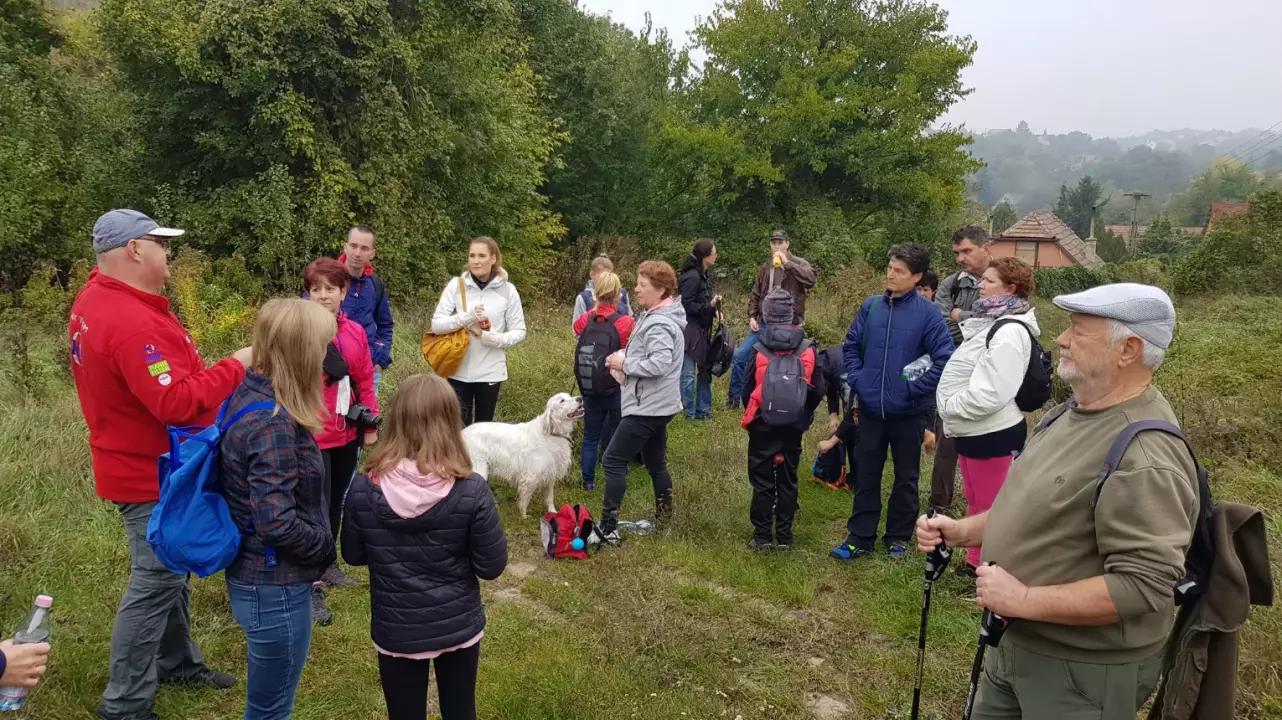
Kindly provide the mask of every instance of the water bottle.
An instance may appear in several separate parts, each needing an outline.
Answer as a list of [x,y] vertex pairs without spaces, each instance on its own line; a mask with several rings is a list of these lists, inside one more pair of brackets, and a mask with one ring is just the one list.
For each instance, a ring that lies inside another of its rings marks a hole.
[[931,367],[933,363],[930,354],[925,354],[903,368],[901,377],[910,382],[915,381],[924,375]]
[[[39,595],[36,599],[33,607],[22,621],[14,635],[14,643],[19,644],[47,642],[50,635],[50,610],[52,603],[51,595]],[[0,688],[0,711],[15,711],[23,708],[28,692],[28,688],[6,686]]]
[[654,530],[654,526],[652,522],[643,519],[635,521],[623,520],[619,521],[616,528],[620,534],[646,535],[650,533]]

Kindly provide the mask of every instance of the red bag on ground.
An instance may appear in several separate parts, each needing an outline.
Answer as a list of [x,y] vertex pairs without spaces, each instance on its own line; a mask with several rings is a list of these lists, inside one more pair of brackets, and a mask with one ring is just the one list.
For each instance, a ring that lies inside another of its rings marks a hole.
[[[541,520],[541,537],[548,557],[556,559],[566,558],[587,559],[587,546],[592,537],[595,525],[586,506],[565,504],[556,512],[546,512]],[[574,549],[573,543],[576,538],[583,541],[582,549]]]

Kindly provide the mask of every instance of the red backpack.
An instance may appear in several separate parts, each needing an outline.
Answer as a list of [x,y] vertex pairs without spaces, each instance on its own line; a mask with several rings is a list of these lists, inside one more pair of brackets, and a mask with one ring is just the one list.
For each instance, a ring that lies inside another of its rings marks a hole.
[[[542,518],[541,527],[541,537],[548,557],[556,559],[566,558],[587,559],[587,544],[594,543],[595,525],[586,506],[565,504],[556,512],[546,512]],[[575,549],[573,544],[576,539],[582,541],[579,549]]]

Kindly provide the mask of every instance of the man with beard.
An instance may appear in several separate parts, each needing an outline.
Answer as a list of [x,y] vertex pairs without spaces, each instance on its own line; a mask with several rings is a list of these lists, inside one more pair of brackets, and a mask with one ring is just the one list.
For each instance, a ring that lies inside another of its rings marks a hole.
[[1011,621],[983,676],[973,718],[1088,716],[1108,719],[1133,718],[1157,684],[1165,641],[1174,621],[1174,585],[1181,578],[1200,502],[1195,460],[1181,438],[1164,432],[1137,433],[1106,483],[1098,485],[1100,470],[1115,438],[1130,424],[1147,419],[1178,424],[1170,404],[1152,384],[1153,371],[1161,364],[1175,329],[1175,312],[1168,295],[1158,288],[1126,282],[1054,298],[1054,304],[1071,313],[1071,325],[1055,340],[1060,349],[1059,374],[1073,387],[1074,397],[1051,424],[1042,423],[1014,464],[990,511],[961,520],[922,516],[917,523],[918,548],[926,553],[943,540],[953,547],[982,546],[985,565],[977,570],[977,604]]

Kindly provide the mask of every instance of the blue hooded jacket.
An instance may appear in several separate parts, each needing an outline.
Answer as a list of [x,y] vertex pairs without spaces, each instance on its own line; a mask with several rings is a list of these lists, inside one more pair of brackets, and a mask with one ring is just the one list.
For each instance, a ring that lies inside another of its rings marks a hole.
[[[848,379],[858,398],[860,413],[883,419],[911,417],[928,413],[933,405],[935,391],[944,367],[955,348],[954,341],[937,305],[910,291],[895,299],[886,294],[871,297],[862,304],[846,336],[842,354]],[[926,353],[932,357],[932,367],[917,381],[909,382],[902,378],[903,368]]]
[[[380,293],[381,279],[376,280],[372,265],[368,264],[360,277],[350,278],[346,296],[341,306],[341,311],[351,320],[361,325],[365,331],[367,337],[373,364],[383,368],[390,367],[392,360],[391,355],[394,326],[385,288]],[[344,262],[344,256],[339,256],[339,262]]]

